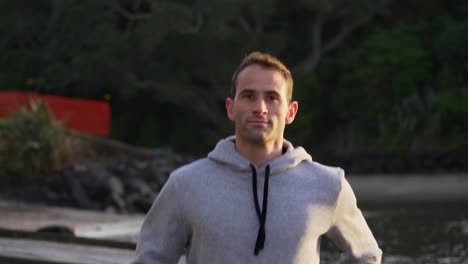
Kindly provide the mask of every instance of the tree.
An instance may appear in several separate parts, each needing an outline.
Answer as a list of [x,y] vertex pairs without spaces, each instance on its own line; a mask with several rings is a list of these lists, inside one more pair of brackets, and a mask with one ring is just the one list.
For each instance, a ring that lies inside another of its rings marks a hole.
[[298,0],[295,6],[296,9],[306,13],[304,25],[306,39],[305,40],[306,45],[301,53],[302,60],[294,65],[294,71],[298,73],[309,73],[314,71],[318,65],[322,57],[333,51],[352,33],[369,22],[376,15],[381,14],[385,11],[390,0],[379,0],[375,1],[361,0],[357,1],[343,0],[335,0],[331,1],[323,0]]

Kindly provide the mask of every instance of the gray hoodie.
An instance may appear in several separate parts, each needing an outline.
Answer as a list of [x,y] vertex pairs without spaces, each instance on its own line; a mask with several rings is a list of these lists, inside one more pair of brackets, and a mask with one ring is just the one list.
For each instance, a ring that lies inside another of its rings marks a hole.
[[313,161],[310,155],[301,147],[295,148],[285,140],[285,153],[262,167],[254,166],[236,151],[233,136],[220,141],[207,157],[177,169],[171,175],[145,218],[137,246],[137,255],[133,264],[175,264],[181,255],[185,253],[188,264],[246,264],[251,263],[310,264],[319,263],[320,237],[325,234],[344,251],[339,263],[380,263],[382,253],[356,204],[356,199],[350,186],[346,180],[342,169],[325,166]]

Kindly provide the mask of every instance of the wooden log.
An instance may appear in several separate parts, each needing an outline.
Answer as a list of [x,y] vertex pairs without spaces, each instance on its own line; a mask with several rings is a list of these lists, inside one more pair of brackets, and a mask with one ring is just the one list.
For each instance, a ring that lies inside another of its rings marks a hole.
[[7,258],[43,262],[52,262],[76,264],[127,264],[131,262],[134,257],[134,250],[96,246],[76,244],[45,241],[16,238],[0,238],[0,255]]
[[0,201],[0,228],[6,229],[28,231],[47,230],[63,228],[64,229],[68,228],[73,235],[87,238],[104,239],[108,239],[131,242],[135,243],[144,217],[144,215],[124,215],[82,210],[76,209],[52,207],[25,204],[13,201]]
[[[73,209],[31,205],[10,201],[0,201],[0,263],[31,264],[73,264],[77,263],[84,264],[130,263],[135,255],[135,244],[144,215],[122,215],[88,211]],[[185,256],[180,259],[179,264],[185,264]],[[68,227],[72,232],[62,232],[63,228],[68,231]]]
[[[0,263],[31,264],[105,264],[128,264],[135,258],[135,250],[132,248],[125,248],[126,245],[116,245],[109,241],[106,244],[99,240],[92,241],[89,239],[79,241],[67,239],[60,241],[49,241],[36,239],[22,238],[0,237]],[[182,256],[177,264],[186,264],[185,256]]]
[[[78,263],[85,264],[92,263],[97,264],[118,263],[130,263],[135,256],[135,244],[133,243],[98,239],[83,238],[60,234],[31,232],[15,230],[10,230],[0,229],[0,263],[31,264],[73,264]],[[185,256],[182,256],[177,264],[186,264]]]

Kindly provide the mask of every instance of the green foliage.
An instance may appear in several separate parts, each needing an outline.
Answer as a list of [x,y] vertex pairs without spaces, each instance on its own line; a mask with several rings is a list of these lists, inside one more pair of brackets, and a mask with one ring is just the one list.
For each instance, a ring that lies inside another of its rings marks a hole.
[[303,145],[309,143],[311,139],[310,137],[316,132],[315,128],[319,127],[319,109],[317,106],[320,100],[320,89],[318,79],[316,74],[311,74],[309,75],[305,75],[297,78],[294,84],[293,99],[299,102],[299,110],[293,123],[287,128],[286,136],[291,139],[297,144]]
[[224,100],[228,93],[232,73],[243,55],[254,50],[269,52],[283,59],[294,72],[295,82],[295,98],[300,102],[299,113],[295,121],[287,130],[287,135],[300,144],[339,153],[351,153],[363,151],[419,151],[468,146],[463,132],[468,129],[465,100],[468,78],[468,25],[466,0],[436,1],[409,0],[404,7],[386,0],[333,1],[299,0],[295,1],[197,0],[156,1],[148,0],[84,0],[12,1],[0,0],[0,49],[0,89],[34,90],[60,95],[99,99],[105,94],[111,94],[113,137],[134,144],[153,146],[173,146],[182,151],[193,152],[205,150],[213,145],[217,139],[233,132],[225,115]]
[[[340,91],[345,94],[359,92],[354,97],[356,101],[352,102],[345,96],[340,97],[348,103],[338,101],[335,105],[337,109],[341,109],[345,106],[354,110],[355,115],[353,115],[350,123],[357,131],[353,133],[362,135],[368,139],[367,146],[377,149],[382,149],[386,151],[392,151],[406,146],[410,146],[420,118],[424,118],[424,113],[408,110],[412,108],[419,109],[420,88],[431,78],[431,61],[426,48],[413,30],[396,28],[391,31],[385,31],[381,29],[375,29],[356,51],[347,54],[356,57],[348,59],[345,55],[342,64],[346,73],[343,77]],[[358,67],[350,65],[350,61],[358,63]]]
[[413,24],[401,24],[391,28],[374,27],[359,42],[341,50],[335,55],[326,60],[319,71],[321,75],[327,77],[323,85],[331,85],[330,102],[325,104],[336,111],[328,117],[336,117],[335,134],[324,144],[332,144],[339,153],[373,152],[442,151],[459,150],[468,147],[464,131],[468,131],[466,106],[467,76],[468,59],[465,47],[468,42],[467,19],[456,20],[443,16],[442,18]]
[[455,148],[462,148],[468,146],[468,137],[465,135],[468,130],[468,85],[455,90],[454,91],[446,90],[439,92],[437,105],[443,129],[440,136],[443,141],[447,144],[446,147]]
[[65,150],[67,131],[56,121],[51,113],[43,103],[39,101],[31,101],[30,106],[30,110],[23,108],[18,111],[12,118],[1,120],[0,127],[0,156],[1,168],[0,175],[5,176],[17,176],[17,179],[22,179],[26,180],[31,179],[44,173],[50,172],[63,166],[67,158],[67,154]]
[[439,27],[433,46],[433,52],[437,62],[438,67],[434,79],[437,100],[436,105],[436,111],[440,117],[440,133],[438,134],[439,140],[447,149],[460,149],[468,147],[468,137],[466,137],[466,131],[468,131],[468,93],[468,52],[466,48],[468,44],[468,18],[466,14],[468,7],[457,9],[456,15],[465,11],[464,16],[443,16],[437,23]]
[[[448,83],[439,83],[439,85],[448,85],[452,86],[455,85],[459,86],[468,83],[468,52],[466,48],[468,45],[468,17],[463,21],[455,21],[448,18],[443,20],[442,25],[442,29],[436,38],[434,45],[434,54],[438,60],[442,69],[445,78],[450,78],[449,80],[440,80],[441,82],[448,81]],[[451,77],[447,75],[451,73]]]

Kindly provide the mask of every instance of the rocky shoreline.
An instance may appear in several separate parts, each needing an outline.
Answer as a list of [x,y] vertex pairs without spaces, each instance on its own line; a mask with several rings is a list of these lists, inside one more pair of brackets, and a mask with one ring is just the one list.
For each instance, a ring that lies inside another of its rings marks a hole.
[[[124,155],[102,155],[74,165],[64,170],[23,182],[17,180],[13,177],[0,185],[0,198],[46,205],[71,207],[76,208],[119,213],[144,213],[148,210],[172,171],[176,168],[191,161],[196,158],[178,154],[170,149],[144,149],[144,155],[139,155],[143,153],[126,148]],[[468,155],[459,153],[446,154],[439,154],[412,156],[365,155],[354,157],[323,157],[319,162],[330,165],[344,168],[350,178],[357,174],[366,177],[373,177],[369,175],[379,174],[380,179],[384,179],[386,173],[398,182],[398,175],[407,175],[407,173],[417,173],[437,177],[444,177],[442,173],[462,173],[468,171]]]
[[468,151],[454,151],[450,152],[413,153],[365,153],[350,155],[317,154],[314,158],[325,164],[344,168],[348,173],[355,174],[398,174],[419,173],[432,174],[468,172]]
[[195,159],[180,155],[169,149],[159,149],[144,157],[136,157],[121,156],[91,161],[74,165],[62,171],[34,178],[24,182],[11,178],[0,186],[0,198],[14,200],[19,200],[24,202],[57,206],[62,206],[118,213],[139,213],[147,211],[167,179],[172,170]]

